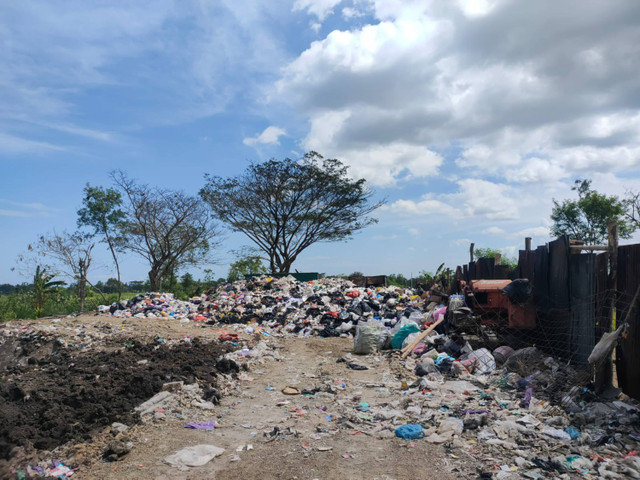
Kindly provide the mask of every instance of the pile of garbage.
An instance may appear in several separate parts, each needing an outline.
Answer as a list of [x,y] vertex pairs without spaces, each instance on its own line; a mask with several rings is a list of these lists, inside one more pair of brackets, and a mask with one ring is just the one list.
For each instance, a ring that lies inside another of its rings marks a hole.
[[425,292],[420,289],[407,289],[391,286],[372,289],[355,287],[352,282],[338,278],[328,278],[307,282],[299,282],[292,277],[274,278],[263,276],[228,284],[200,296],[184,301],[176,299],[169,293],[149,293],[108,305],[98,306],[99,313],[120,317],[151,318],[174,318],[183,322],[204,322],[208,324],[260,324],[281,332],[307,335],[334,336],[355,331],[354,327],[361,321],[375,320],[388,327],[394,326],[400,317],[422,318]]
[[[258,277],[230,284],[188,301],[180,301],[167,294],[151,293],[124,303],[101,307],[101,311],[115,316],[145,318],[172,317],[182,322],[202,322],[209,325],[228,325],[247,333],[260,333],[266,336],[353,336],[353,354],[344,360],[345,368],[356,370],[380,367],[382,358],[398,361],[409,372],[402,381],[389,377],[381,384],[361,384],[358,388],[373,389],[380,395],[389,392],[400,395],[394,402],[364,402],[361,396],[340,398],[351,386],[329,379],[303,389],[292,388],[284,395],[302,395],[325,403],[317,407],[328,422],[339,422],[340,427],[384,438],[418,439],[461,451],[487,468],[478,470],[479,478],[573,478],[640,478],[640,459],[637,455],[640,438],[640,410],[632,400],[603,400],[587,388],[592,373],[589,367],[581,369],[555,359],[537,347],[515,348],[515,344],[491,345],[471,342],[451,328],[450,322],[457,313],[467,315],[464,296],[445,297],[436,292],[394,287],[362,288],[340,278],[298,283],[293,277],[280,278]],[[228,355],[261,358],[263,353],[245,348]],[[278,431],[267,438],[279,438],[286,435]],[[333,397],[331,412],[326,406]]]

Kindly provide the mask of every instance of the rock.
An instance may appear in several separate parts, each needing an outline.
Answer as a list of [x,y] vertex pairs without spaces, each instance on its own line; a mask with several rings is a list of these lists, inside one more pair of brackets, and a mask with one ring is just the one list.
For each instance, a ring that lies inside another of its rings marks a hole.
[[139,412],[141,416],[152,413],[155,409],[160,407],[168,402],[176,396],[172,393],[167,391],[162,391],[155,395],[150,399],[135,408],[135,411]]
[[117,461],[123,456],[130,452],[131,448],[128,444],[122,441],[114,440],[108,443],[107,446],[103,452],[103,459],[110,462]]
[[523,376],[527,376],[536,370],[538,365],[543,362],[544,358],[543,354],[535,347],[528,347],[516,351],[507,359],[504,365],[506,369],[512,372],[517,372]]
[[184,385],[184,381],[178,381],[174,382],[171,382],[163,384],[162,389],[162,391],[174,392],[178,392],[182,389]]
[[128,430],[129,427],[127,425],[117,422],[115,422],[111,424],[111,432],[115,434],[118,434]]

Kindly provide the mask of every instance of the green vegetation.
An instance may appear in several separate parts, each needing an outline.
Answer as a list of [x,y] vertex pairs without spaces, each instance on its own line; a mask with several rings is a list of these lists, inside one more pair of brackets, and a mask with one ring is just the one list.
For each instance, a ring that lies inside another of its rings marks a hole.
[[88,183],[84,189],[83,208],[78,211],[78,227],[90,227],[94,229],[94,235],[98,235],[103,237],[103,241],[107,243],[116,267],[117,277],[116,282],[118,287],[117,292],[120,299],[122,291],[122,287],[118,257],[116,252],[120,252],[124,243],[124,239],[117,231],[123,227],[125,218],[125,213],[119,208],[122,204],[122,197],[119,192],[111,188],[107,189],[100,187],[91,187]]
[[48,298],[57,292],[58,288],[63,286],[65,282],[54,279],[56,274],[48,275],[45,269],[38,265],[34,276],[33,291],[33,305],[35,309],[37,318],[38,317],[42,316],[42,312]]
[[511,269],[515,269],[518,265],[518,260],[514,257],[508,257],[507,255],[503,254],[501,250],[489,248],[476,248],[474,251],[474,258],[476,261],[481,258],[489,258],[494,259],[497,255],[501,255],[501,264],[507,266]]
[[[78,296],[72,292],[62,289],[59,289],[46,296],[39,311],[36,307],[35,302],[35,296],[33,291],[4,295],[0,295],[0,321],[5,321],[19,319],[34,319],[44,316],[50,316],[74,314],[80,311],[80,300]],[[100,304],[106,304],[101,295],[90,294],[85,299],[85,310],[90,311],[95,311]],[[118,294],[106,294],[107,304],[117,301]],[[133,293],[124,293],[122,298],[126,299],[131,298],[137,294]]]
[[551,230],[552,234],[558,236],[567,234],[572,239],[581,240],[591,245],[606,244],[608,236],[607,229],[608,222],[617,221],[619,237],[625,239],[630,238],[634,230],[638,227],[637,214],[638,198],[632,192],[626,200],[622,200],[615,196],[608,196],[591,189],[591,181],[577,179],[572,190],[578,193],[578,200],[564,200],[561,204],[554,199],[554,205],[551,216],[553,223]]
[[231,264],[227,280],[231,282],[244,278],[244,275],[255,274],[263,274],[267,273],[267,270],[263,264],[259,255],[255,255],[239,259],[235,262]]

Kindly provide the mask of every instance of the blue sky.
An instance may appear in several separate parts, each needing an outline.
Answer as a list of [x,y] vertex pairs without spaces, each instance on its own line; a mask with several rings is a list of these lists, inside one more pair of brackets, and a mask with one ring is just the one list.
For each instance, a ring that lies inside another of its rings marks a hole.
[[[310,149],[346,162],[353,176],[365,178],[388,205],[377,213],[380,222],[346,243],[314,245],[293,266],[301,271],[387,273],[433,270],[443,261],[452,267],[467,260],[469,241],[514,253],[529,235],[537,245],[547,241],[552,200],[572,197],[570,188],[576,178],[592,178],[595,189],[620,196],[628,189],[640,190],[640,4],[634,0],[568,2],[497,0],[352,0],[232,1],[178,0],[82,2],[78,0],[39,2],[0,2],[0,187],[0,224],[3,228],[0,282],[27,281],[11,270],[17,257],[42,233],[74,229],[84,184],[109,185],[108,172],[120,168],[141,182],[196,193],[203,184],[204,172],[223,176],[239,174],[250,161],[299,156]],[[233,258],[229,251],[249,243],[239,234],[227,234],[212,270],[224,277]],[[144,279],[148,268],[131,254],[123,263],[124,280]],[[100,250],[92,279],[113,276],[108,255]]]

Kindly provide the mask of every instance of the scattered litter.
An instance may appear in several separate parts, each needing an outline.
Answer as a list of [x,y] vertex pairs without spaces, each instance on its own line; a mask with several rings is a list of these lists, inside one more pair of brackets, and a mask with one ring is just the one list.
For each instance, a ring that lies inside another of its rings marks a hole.
[[224,449],[213,445],[202,444],[184,448],[164,458],[164,461],[169,464],[184,471],[188,470],[191,467],[196,467],[205,465],[214,458],[221,455],[225,451]]
[[396,428],[395,433],[396,436],[407,440],[412,439],[419,439],[424,437],[425,435],[424,429],[420,425],[414,424],[407,424]]
[[184,429],[185,428],[204,430],[214,430],[215,428],[216,423],[213,419],[212,421],[206,422],[191,422],[187,424],[184,425]]
[[281,391],[286,395],[300,395],[301,393],[301,391],[295,387],[287,386]]

